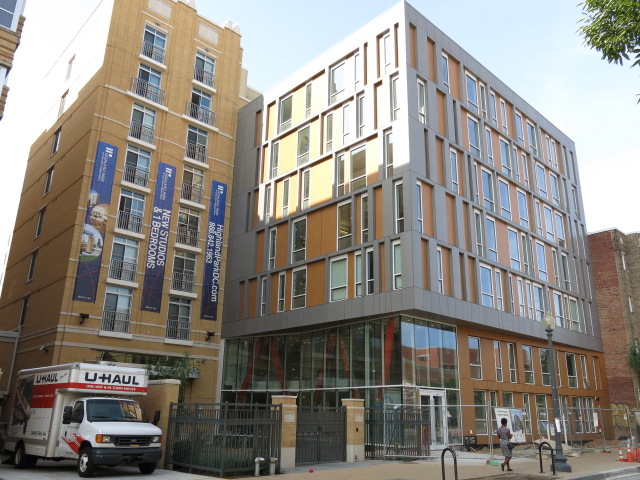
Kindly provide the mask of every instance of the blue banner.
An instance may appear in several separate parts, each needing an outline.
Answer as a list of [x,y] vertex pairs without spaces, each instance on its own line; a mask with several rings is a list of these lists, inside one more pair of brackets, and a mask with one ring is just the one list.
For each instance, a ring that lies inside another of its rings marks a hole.
[[203,279],[201,310],[200,319],[217,320],[217,309],[219,294],[219,288],[222,260],[222,254],[225,214],[227,185],[216,181],[212,181],[211,197],[206,242]]
[[77,273],[73,297],[74,300],[95,303],[106,230],[111,194],[118,151],[117,147],[100,141],[98,144],[94,164],[92,180],[87,200],[87,211],[80,244]]
[[153,312],[160,312],[161,303],[165,268],[166,264],[169,232],[171,219],[173,197],[175,185],[176,168],[160,161],[158,168],[157,178],[146,259],[146,263],[141,305],[142,310]]

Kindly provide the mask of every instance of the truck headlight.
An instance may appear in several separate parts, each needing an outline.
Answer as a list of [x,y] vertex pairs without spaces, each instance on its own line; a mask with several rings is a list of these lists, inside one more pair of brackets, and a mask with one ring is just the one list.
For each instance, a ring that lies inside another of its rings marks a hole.
[[96,436],[96,443],[112,443],[112,439],[110,435],[106,435],[98,434]]
[[152,437],[152,443],[161,443],[162,441],[162,435],[158,435],[160,436],[156,436]]

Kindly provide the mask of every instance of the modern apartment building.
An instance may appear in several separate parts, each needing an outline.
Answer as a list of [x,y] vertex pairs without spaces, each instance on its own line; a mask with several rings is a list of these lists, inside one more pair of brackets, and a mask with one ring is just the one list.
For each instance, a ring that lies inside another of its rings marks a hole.
[[608,379],[610,402],[622,408],[635,409],[640,408],[640,384],[637,372],[630,365],[630,348],[640,340],[640,327],[637,310],[640,288],[640,233],[625,234],[615,229],[588,234],[588,238],[592,259],[593,274],[606,363],[606,375]]
[[462,442],[462,432],[478,435],[478,442],[486,443],[491,427],[488,405],[523,408],[528,432],[547,434],[547,409],[551,407],[550,358],[541,318],[548,312],[556,318],[555,346],[561,404],[575,431],[588,436],[598,429],[592,407],[607,404],[602,341],[595,302],[575,147],[569,138],[410,5],[402,1],[240,110],[235,166],[223,330],[225,349],[221,396],[224,401],[267,403],[274,394],[297,395],[299,405],[340,405],[341,398],[362,398],[368,408],[389,404],[422,404],[430,407],[432,446]]
[[215,402],[220,346],[218,313],[222,307],[228,212],[226,205],[232,179],[238,109],[254,95],[246,86],[239,31],[231,22],[222,27],[199,15],[192,0],[101,0],[51,68],[42,88],[45,130],[31,147],[0,303],[0,329],[19,333],[18,342],[6,348],[0,392],[10,392],[17,369],[79,361],[102,361],[141,364],[154,363],[159,356],[183,357],[185,351],[200,362],[200,379],[192,381],[186,400]]
[[2,119],[8,95],[7,79],[13,64],[14,55],[19,45],[22,31],[25,19],[23,15],[26,0],[12,0],[0,3],[0,86],[1,90],[0,95],[0,120]]

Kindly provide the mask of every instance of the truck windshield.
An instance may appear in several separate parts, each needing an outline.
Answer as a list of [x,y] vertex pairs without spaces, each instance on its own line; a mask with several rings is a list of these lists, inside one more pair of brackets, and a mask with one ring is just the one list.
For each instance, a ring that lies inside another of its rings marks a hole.
[[147,422],[147,419],[138,402],[134,401],[118,399],[87,399],[86,404],[87,418],[89,422]]

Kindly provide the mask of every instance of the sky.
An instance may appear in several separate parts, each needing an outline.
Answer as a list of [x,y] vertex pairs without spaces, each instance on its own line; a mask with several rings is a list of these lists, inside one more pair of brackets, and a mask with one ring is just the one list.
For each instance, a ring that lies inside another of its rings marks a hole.
[[[577,0],[411,0],[410,4],[414,7],[575,142],[581,182],[587,230],[592,232],[615,228],[627,233],[640,231],[640,221],[635,215],[635,195],[640,172],[640,149],[633,139],[640,133],[640,107],[638,103],[640,68],[608,64],[598,52],[587,47],[577,32],[582,13]],[[239,24],[242,35],[243,65],[249,72],[249,85],[260,91],[265,91],[397,3],[393,0],[326,0],[322,2],[303,0],[195,0],[198,13],[221,26],[228,20]],[[4,116],[0,123],[0,158],[5,167],[0,179],[0,259],[4,259],[14,224],[29,148],[40,133],[29,127],[45,113],[37,101],[39,80],[53,64],[75,32],[69,25],[76,25],[92,11],[99,0],[27,0],[25,29],[7,82],[10,90]]]

